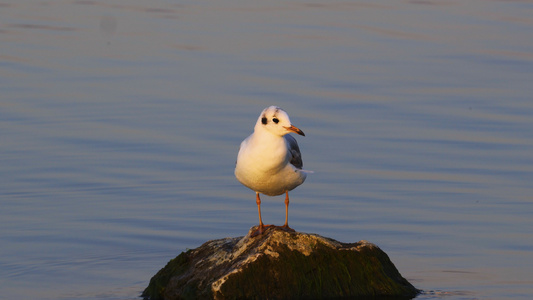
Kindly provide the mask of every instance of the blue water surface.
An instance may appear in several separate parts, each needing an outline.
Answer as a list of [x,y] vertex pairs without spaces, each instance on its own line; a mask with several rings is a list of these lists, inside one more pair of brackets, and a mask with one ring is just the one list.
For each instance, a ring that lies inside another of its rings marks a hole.
[[[268,105],[281,105],[307,136],[298,138],[306,169],[315,171],[304,184],[291,192],[290,225],[297,230],[331,237],[347,243],[367,239],[387,252],[404,277],[424,292],[416,299],[530,299],[533,291],[533,3],[527,1],[276,1],[82,1],[4,1],[0,3],[0,290],[4,299],[137,299],[151,277],[173,257],[208,240],[243,235],[258,222],[254,193],[235,181],[233,170],[240,141],[250,134],[261,110]],[[268,223],[284,223],[283,197],[263,197],[263,220]]]

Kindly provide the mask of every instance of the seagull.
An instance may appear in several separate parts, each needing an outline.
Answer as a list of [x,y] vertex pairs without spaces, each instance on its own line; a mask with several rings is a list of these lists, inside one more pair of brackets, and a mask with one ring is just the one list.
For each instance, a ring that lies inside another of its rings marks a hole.
[[289,197],[288,192],[292,190],[303,183],[310,172],[302,169],[303,165],[301,154],[296,139],[287,133],[292,132],[305,137],[302,130],[292,124],[287,113],[277,106],[271,106],[264,109],[259,116],[254,128],[254,132],[241,143],[236,164],[235,175],[239,182],[256,193],[256,203],[258,207],[259,221],[259,227],[251,236],[262,234],[266,228],[274,225],[264,225],[261,216],[261,204],[260,193],[270,196],[276,196],[285,193],[285,223],[281,228],[288,231],[294,231],[288,224],[288,215]]

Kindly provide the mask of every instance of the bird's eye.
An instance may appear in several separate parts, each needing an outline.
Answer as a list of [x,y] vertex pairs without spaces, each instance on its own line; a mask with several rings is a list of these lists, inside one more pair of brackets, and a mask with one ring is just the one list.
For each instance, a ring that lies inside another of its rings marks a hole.
[[277,118],[273,118],[273,120],[272,121],[277,124],[278,122],[279,124],[279,119]]

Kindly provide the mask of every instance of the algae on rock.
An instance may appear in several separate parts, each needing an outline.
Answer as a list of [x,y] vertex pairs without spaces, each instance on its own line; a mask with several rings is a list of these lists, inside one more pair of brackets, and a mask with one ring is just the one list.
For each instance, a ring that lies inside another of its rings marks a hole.
[[187,299],[316,299],[366,297],[370,298],[389,297],[408,299],[415,297],[419,291],[403,278],[385,252],[375,245],[365,241],[354,243],[343,243],[314,234],[284,231],[278,228],[269,228],[262,236],[250,237],[255,227],[246,236],[208,241],[198,248],[184,252],[172,260],[152,278],[149,285],[141,295],[146,299],[156,300]]

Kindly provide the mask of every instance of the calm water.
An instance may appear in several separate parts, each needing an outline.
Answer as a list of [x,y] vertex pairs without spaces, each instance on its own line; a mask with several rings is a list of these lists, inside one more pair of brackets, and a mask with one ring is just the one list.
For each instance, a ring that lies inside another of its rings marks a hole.
[[[298,138],[306,168],[316,172],[291,194],[290,223],[296,230],[316,233],[346,242],[368,239],[387,252],[402,274],[425,293],[417,299],[529,299],[533,292],[533,1],[444,0],[426,1],[139,1],[28,1],[0,0],[0,291],[4,299],[136,299],[151,277],[171,258],[210,239],[244,235],[257,221],[254,194],[234,180],[233,170],[239,143],[250,133],[261,109],[274,103],[284,108],[307,136]],[[283,224],[284,216],[283,196],[263,199],[263,219],[268,223]]]

